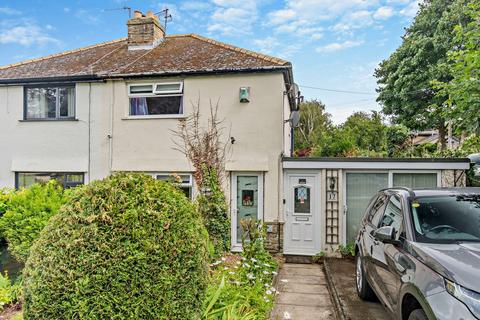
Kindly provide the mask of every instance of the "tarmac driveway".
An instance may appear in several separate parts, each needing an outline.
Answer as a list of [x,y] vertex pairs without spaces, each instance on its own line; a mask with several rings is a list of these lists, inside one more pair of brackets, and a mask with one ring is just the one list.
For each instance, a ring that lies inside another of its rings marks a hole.
[[367,302],[362,300],[357,296],[355,280],[355,264],[353,259],[327,259],[325,262],[325,269],[330,282],[332,298],[344,319],[358,320],[387,320],[391,318],[386,312],[382,305],[378,302]]

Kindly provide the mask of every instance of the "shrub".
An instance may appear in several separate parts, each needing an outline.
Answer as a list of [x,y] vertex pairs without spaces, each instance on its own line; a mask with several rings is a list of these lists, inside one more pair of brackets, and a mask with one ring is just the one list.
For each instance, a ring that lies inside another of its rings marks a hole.
[[345,258],[346,257],[348,258],[355,257],[355,244],[353,243],[349,243],[345,245],[340,244],[337,249],[337,253],[338,251],[341,255],[341,256]]
[[17,260],[21,262],[25,262],[32,244],[38,237],[40,232],[44,227],[48,221],[58,210],[65,201],[63,188],[56,182],[52,180],[45,184],[36,184],[28,188],[11,193],[8,200],[5,205],[6,211],[0,219],[0,230],[3,236],[8,241],[8,249]]
[[51,219],[32,248],[24,270],[24,315],[26,319],[199,319],[207,282],[207,234],[200,218],[193,205],[182,192],[169,183],[156,180],[144,174],[118,173],[103,180],[75,189],[69,197],[69,202],[60,209],[58,214]]
[[18,301],[21,295],[21,290],[19,285],[17,284],[12,284],[10,279],[9,278],[7,273],[3,274],[0,273],[0,311],[1,309],[2,311],[4,306],[12,303]]
[[272,308],[277,290],[271,286],[273,277],[276,273],[277,263],[265,249],[263,243],[266,233],[261,223],[250,219],[243,220],[241,225],[244,230],[243,249],[241,256],[228,254],[212,264],[212,279],[207,292],[207,296],[204,302],[204,319],[213,320],[230,319],[235,320],[268,319],[268,314]]
[[208,173],[206,169],[203,169],[203,185],[201,186],[205,189],[197,198],[197,203],[199,211],[203,218],[205,226],[209,234],[210,240],[214,247],[216,254],[220,254],[230,249],[230,221],[228,215],[228,206],[223,192],[221,188],[217,173],[212,169]]

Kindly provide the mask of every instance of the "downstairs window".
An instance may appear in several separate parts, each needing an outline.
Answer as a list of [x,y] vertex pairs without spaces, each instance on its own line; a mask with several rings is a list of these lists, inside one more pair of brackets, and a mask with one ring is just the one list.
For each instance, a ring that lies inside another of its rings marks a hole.
[[52,179],[56,180],[65,188],[69,188],[84,184],[84,173],[71,173],[33,172],[16,172],[16,188],[27,188],[32,185],[36,183],[45,183]]

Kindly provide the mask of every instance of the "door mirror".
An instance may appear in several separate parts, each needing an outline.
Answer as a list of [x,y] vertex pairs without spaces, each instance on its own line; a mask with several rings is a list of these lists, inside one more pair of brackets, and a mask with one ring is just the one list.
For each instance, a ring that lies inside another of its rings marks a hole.
[[392,226],[385,226],[378,228],[374,233],[374,238],[379,241],[385,243],[389,243],[393,244],[398,242],[395,239],[395,228]]

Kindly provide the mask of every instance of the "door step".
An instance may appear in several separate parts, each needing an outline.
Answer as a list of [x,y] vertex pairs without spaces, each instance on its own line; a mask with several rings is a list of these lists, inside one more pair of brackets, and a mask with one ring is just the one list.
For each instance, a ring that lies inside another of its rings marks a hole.
[[311,256],[297,255],[284,255],[286,264],[287,263],[292,263],[305,264],[309,264],[313,263],[312,258]]

